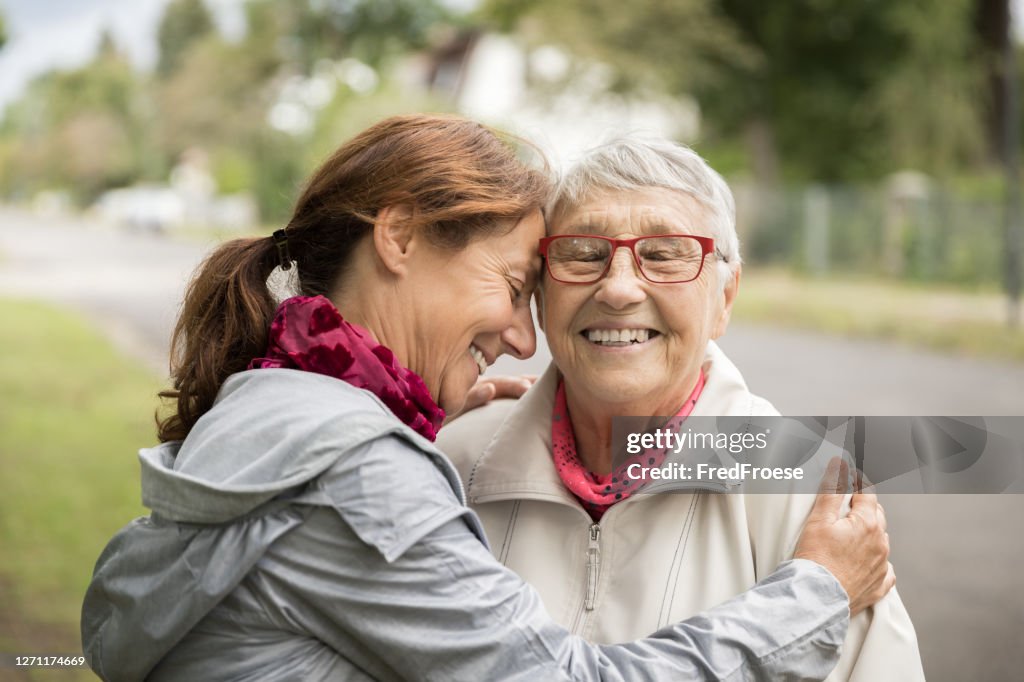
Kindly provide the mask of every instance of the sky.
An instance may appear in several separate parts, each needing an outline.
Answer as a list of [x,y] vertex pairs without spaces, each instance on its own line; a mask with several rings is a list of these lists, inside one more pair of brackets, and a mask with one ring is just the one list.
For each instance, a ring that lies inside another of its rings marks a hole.
[[[9,41],[0,54],[0,110],[14,100],[34,77],[54,68],[73,68],[87,61],[94,55],[103,29],[109,29],[119,47],[127,53],[139,69],[151,69],[156,60],[156,28],[168,0],[0,0],[0,11],[3,15]],[[221,29],[228,36],[239,34],[245,26],[241,11],[243,0],[205,0]]]

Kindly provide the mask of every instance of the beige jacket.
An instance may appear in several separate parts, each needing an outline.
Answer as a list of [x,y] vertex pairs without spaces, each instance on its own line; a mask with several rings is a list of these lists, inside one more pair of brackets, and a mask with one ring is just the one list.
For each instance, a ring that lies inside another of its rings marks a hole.
[[[614,506],[596,524],[561,483],[551,460],[551,413],[558,376],[553,365],[527,394],[518,401],[498,401],[465,415],[444,428],[437,444],[451,456],[465,481],[468,501],[482,519],[494,555],[538,590],[552,618],[572,631],[598,643],[624,642],[646,635],[671,622],[680,621],[744,591],[792,555],[800,531],[815,497],[809,494],[775,495],[716,494],[704,492],[633,496]],[[895,589],[877,605],[852,619],[840,662],[828,679],[867,682],[924,680],[914,627]],[[704,363],[706,383],[693,415],[777,415],[770,403],[750,393],[735,365],[711,342]]]

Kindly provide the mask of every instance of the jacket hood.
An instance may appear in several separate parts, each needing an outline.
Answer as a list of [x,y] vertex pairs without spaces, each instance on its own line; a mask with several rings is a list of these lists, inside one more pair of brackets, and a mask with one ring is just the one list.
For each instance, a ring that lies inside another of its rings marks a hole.
[[[394,435],[410,441],[416,448],[442,456],[431,443],[404,425],[372,394],[330,377],[295,370],[262,368],[233,375],[225,382],[212,409],[198,421],[184,442],[169,442],[140,452],[143,503],[153,511],[149,517],[137,519],[120,531],[99,556],[83,605],[81,628],[84,654],[93,670],[106,680],[139,680],[218,603],[237,586],[275,540],[304,521],[312,505],[329,504],[306,486],[351,450],[379,438]],[[456,473],[451,470],[453,489],[462,491]]]
[[373,394],[331,377],[296,370],[262,369],[235,374],[226,381],[213,408],[196,423],[185,442],[172,442],[140,451],[142,495],[144,505],[163,518],[184,523],[221,524],[252,512],[261,505],[291,490],[297,490],[331,466],[343,452],[389,434],[402,436],[421,449],[434,450],[431,443],[400,423]]

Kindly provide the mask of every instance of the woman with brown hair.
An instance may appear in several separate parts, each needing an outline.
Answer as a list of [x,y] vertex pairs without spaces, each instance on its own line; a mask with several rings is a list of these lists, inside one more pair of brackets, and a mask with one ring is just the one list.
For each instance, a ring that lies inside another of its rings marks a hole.
[[[551,622],[534,591],[490,556],[476,515],[466,508],[460,479],[433,441],[446,413],[457,413],[478,376],[502,353],[527,358],[536,346],[528,302],[541,268],[536,244],[543,235],[547,179],[518,160],[513,148],[483,126],[457,117],[407,116],[383,120],[341,147],[310,180],[288,225],[270,238],[237,240],[221,246],[205,261],[189,288],[174,337],[173,413],[158,423],[161,446],[141,451],[143,501],[153,512],[119,532],[101,555],[83,605],[82,640],[89,664],[103,679],[439,679],[448,680],[547,679],[823,678],[835,662],[851,609],[875,601],[891,588],[883,530],[837,517],[841,495],[823,494],[801,540],[797,558],[742,595],[692,619],[630,644],[598,646],[571,635]],[[297,272],[301,295],[277,304],[266,282],[276,268]]]

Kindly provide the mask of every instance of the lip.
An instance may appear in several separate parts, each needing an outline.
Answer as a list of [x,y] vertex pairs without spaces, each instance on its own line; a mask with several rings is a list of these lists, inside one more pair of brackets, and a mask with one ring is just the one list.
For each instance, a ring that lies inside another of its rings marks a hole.
[[584,333],[590,330],[609,330],[636,329],[646,329],[662,333],[660,329],[644,323],[614,322],[598,322],[583,326],[578,331],[578,333]]
[[604,345],[592,342],[584,337],[580,337],[585,347],[590,350],[597,353],[607,354],[641,353],[651,348],[653,344],[658,343],[660,335],[641,343],[634,343],[616,346]]
[[596,331],[612,331],[635,330],[647,330],[649,338],[648,342],[663,335],[663,331],[655,327],[642,324],[594,324],[583,327],[576,332],[576,335],[581,337],[590,344],[589,332]]

